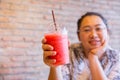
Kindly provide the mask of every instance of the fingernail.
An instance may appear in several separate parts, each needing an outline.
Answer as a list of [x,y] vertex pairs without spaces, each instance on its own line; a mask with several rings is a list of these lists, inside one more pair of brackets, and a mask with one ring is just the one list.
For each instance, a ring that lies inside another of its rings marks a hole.
[[56,51],[55,52],[54,50],[53,55],[56,55]]
[[55,48],[51,47],[51,51],[52,50]]
[[56,59],[55,60],[54,58],[53,63],[56,63]]

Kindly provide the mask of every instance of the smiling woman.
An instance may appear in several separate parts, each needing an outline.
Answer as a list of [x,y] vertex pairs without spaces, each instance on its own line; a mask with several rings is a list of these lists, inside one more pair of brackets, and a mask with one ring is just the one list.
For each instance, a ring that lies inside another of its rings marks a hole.
[[100,16],[93,15],[89,15],[83,18],[85,19],[82,19],[81,26],[79,24],[79,28],[80,27],[78,31],[81,31],[78,33],[78,37],[80,41],[81,41],[83,46],[84,46],[85,51],[89,51],[85,53],[89,53],[90,50],[96,48],[100,46],[106,42],[107,43],[108,42],[108,38],[109,36],[107,30],[107,28],[102,19],[103,18],[98,17]]
[[[52,50],[53,46],[46,44],[46,40],[44,37],[43,42],[43,49],[45,57],[44,58],[45,62],[50,68],[49,80],[109,80],[119,80],[120,76],[120,72],[118,71],[116,71],[120,69],[120,52],[117,51],[111,48],[108,43],[109,41],[109,29],[107,23],[107,22],[104,17],[100,14],[95,12],[88,12],[79,19],[77,25],[78,23],[77,33],[80,43],[76,43],[71,45],[70,48],[70,63],[65,65],[59,65],[57,66],[53,65],[54,61],[55,61],[54,59],[50,59],[49,56],[51,56],[56,52]],[[49,51],[48,49],[49,47]]]

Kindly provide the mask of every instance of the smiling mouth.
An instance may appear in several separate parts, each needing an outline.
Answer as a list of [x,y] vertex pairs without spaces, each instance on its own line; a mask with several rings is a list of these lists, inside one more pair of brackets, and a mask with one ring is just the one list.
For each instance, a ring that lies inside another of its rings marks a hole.
[[99,45],[100,43],[100,41],[98,40],[92,40],[88,42],[92,45]]

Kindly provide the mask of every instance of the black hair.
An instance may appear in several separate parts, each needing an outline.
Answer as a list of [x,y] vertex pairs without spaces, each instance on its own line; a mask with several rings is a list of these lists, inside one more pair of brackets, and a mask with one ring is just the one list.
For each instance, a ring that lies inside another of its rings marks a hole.
[[109,30],[108,26],[107,21],[100,13],[94,12],[88,12],[82,16],[80,17],[82,18],[78,19],[77,24],[77,35],[79,32],[79,30],[81,26],[81,24],[83,20],[86,16],[90,16],[94,15],[100,17],[103,21],[107,28]]

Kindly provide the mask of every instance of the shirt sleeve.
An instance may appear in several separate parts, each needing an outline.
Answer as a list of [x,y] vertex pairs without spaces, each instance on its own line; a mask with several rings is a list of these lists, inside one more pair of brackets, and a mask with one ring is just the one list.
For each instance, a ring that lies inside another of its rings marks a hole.
[[108,76],[109,80],[120,80],[120,53],[118,53],[119,55],[118,54],[119,58],[116,64],[114,65],[112,70]]

